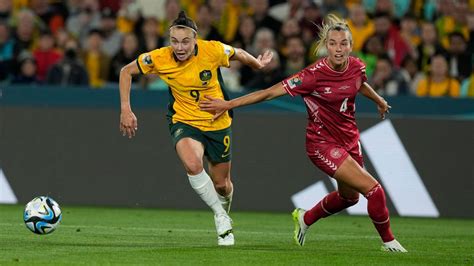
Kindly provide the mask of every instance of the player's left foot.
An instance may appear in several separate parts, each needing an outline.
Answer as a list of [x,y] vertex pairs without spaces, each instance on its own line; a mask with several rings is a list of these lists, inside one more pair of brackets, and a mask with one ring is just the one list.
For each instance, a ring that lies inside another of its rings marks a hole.
[[383,243],[382,247],[381,248],[382,251],[393,252],[404,252],[402,253],[408,252],[395,238],[394,240],[387,242]]
[[294,233],[294,239],[297,245],[303,246],[305,242],[305,235],[309,227],[305,224],[304,220],[304,216],[305,210],[304,210],[300,208],[296,208],[292,213],[292,215],[294,222],[295,226]]
[[218,245],[221,246],[230,246],[234,245],[235,242],[233,233],[229,232],[229,233],[223,236],[218,236]]

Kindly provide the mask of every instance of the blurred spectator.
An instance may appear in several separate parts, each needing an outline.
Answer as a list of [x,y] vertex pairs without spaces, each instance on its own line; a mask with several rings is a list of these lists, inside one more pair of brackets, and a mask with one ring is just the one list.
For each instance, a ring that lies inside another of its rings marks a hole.
[[467,42],[462,33],[457,32],[453,32],[449,34],[449,43],[448,52],[449,52],[448,59],[448,64],[449,72],[450,76],[455,77],[459,80],[463,80],[468,77],[471,73],[472,66],[471,63],[471,56],[472,52],[467,51]]
[[[256,33],[253,46],[254,47],[253,54],[261,54],[265,51],[270,49],[276,51],[276,43],[275,38],[273,33],[270,29],[266,28],[260,28]],[[244,87],[248,87],[248,83],[253,80],[256,75],[261,75],[261,73],[257,74],[254,70],[247,66],[242,66],[240,74],[241,76],[241,83]],[[274,52],[274,56],[276,56],[275,54]]]
[[376,13],[374,18],[375,34],[383,41],[384,47],[388,55],[396,67],[399,67],[402,60],[407,54],[411,53],[410,47],[400,35],[398,30],[392,23],[390,15],[387,13]]
[[23,55],[20,55],[19,62],[19,72],[14,78],[12,81],[12,84],[16,84],[31,85],[36,84],[39,82],[37,78],[37,67],[36,62],[32,55],[27,52],[24,52]]
[[356,52],[361,50],[365,42],[374,32],[374,25],[372,21],[368,18],[365,10],[363,6],[358,4],[353,4],[349,10],[350,12],[350,16],[348,20],[348,25],[352,33],[353,43],[353,51]]
[[117,13],[117,29],[122,33],[127,33],[132,32],[136,24],[139,20],[141,16],[141,7],[137,1],[131,0],[121,0],[121,6]]
[[181,9],[180,5],[179,0],[166,0],[165,5],[165,18],[161,21],[159,25],[160,27],[160,33],[164,38],[165,44],[169,46],[169,27],[173,21],[177,18],[179,13]]
[[9,78],[13,71],[12,65],[13,65],[15,55],[14,52],[14,41],[11,37],[10,30],[6,22],[0,20],[0,82],[5,80]]
[[369,79],[374,72],[377,60],[378,57],[384,55],[385,51],[381,39],[376,35],[371,35],[365,42],[363,46],[361,51],[355,52],[356,56],[360,58],[365,63],[366,67],[366,74]]
[[48,72],[47,79],[48,84],[65,86],[72,85],[81,85],[85,86],[89,85],[89,80],[87,71],[78,56],[79,52],[79,46],[77,42],[73,39],[69,39],[65,45],[65,53],[63,59],[58,62],[52,66]]
[[[120,71],[122,67],[133,61],[137,59],[140,53],[138,49],[138,41],[136,36],[132,33],[126,33],[122,41],[121,48],[117,54],[113,57],[111,61],[108,80],[112,82],[119,82]],[[133,76],[133,81],[137,80],[138,76]]]
[[275,18],[281,22],[287,21],[289,19],[296,19],[298,22],[302,17],[303,19],[303,14],[306,7],[307,7],[306,0],[289,0],[282,3],[277,4],[273,6],[269,9],[269,15]]
[[306,47],[310,47],[313,42],[315,42],[319,33],[319,29],[318,26],[322,26],[323,18],[319,6],[312,1],[308,6],[308,7],[304,9],[303,17],[300,19],[299,24],[301,29],[303,41]]
[[14,0],[4,0],[0,1],[0,21],[7,21],[9,20],[12,13],[12,7],[13,9],[12,2]]
[[257,30],[261,28],[267,28],[271,30],[276,37],[279,34],[281,26],[281,22],[277,20],[268,14],[269,0],[248,0],[249,4],[253,11],[253,16]]
[[306,59],[305,54],[306,56],[306,49],[301,38],[298,36],[291,36],[286,39],[285,48],[286,46],[285,53],[285,60],[283,60],[282,66],[283,70],[283,74],[285,77],[290,76],[300,71],[301,69],[305,68],[308,63],[305,59]]
[[420,40],[418,24],[416,17],[410,13],[408,13],[401,19],[400,26],[400,34],[401,36],[409,46],[411,51],[416,51],[416,47],[421,43],[421,38]]
[[247,89],[254,90],[258,90],[267,88],[279,82],[285,78],[283,74],[278,53],[272,49],[268,49],[273,52],[273,57],[270,63],[267,65],[265,70],[257,75],[254,75],[252,79],[248,80],[245,86]]
[[80,6],[79,13],[75,14],[71,14],[68,18],[66,22],[66,27],[69,33],[78,39],[82,47],[85,44],[89,31],[96,28],[100,28],[101,17],[98,0],[83,0]]
[[410,7],[411,1],[409,0],[362,0],[363,4],[367,10],[371,14],[375,14],[381,12],[390,14],[393,18],[400,19],[406,14]]
[[[133,0],[139,4],[142,16],[145,18],[153,17],[159,21],[163,21],[166,17],[166,9],[164,8],[166,5],[166,1],[168,0]],[[184,3],[186,3],[192,1],[197,1],[195,0],[180,0]],[[183,4],[185,8],[188,5],[184,4]],[[195,14],[194,12],[193,17]]]
[[458,97],[460,96],[460,84],[456,79],[449,76],[448,67],[447,61],[443,55],[439,54],[435,54],[431,59],[430,71],[428,75],[420,81],[417,90],[417,95],[420,96],[439,97],[443,96]]
[[159,31],[159,24],[156,18],[152,17],[144,18],[143,24],[139,25],[138,37],[139,43],[139,50],[141,53],[154,50],[160,47],[164,46],[164,39],[160,36]]
[[252,53],[253,53],[254,49],[253,46],[256,29],[255,24],[253,18],[247,15],[243,15],[240,19],[240,23],[238,31],[235,38],[233,42],[232,42],[234,46],[239,47],[243,49]]
[[410,56],[406,56],[402,61],[401,67],[400,69],[400,73],[403,77],[409,88],[409,93],[412,95],[416,95],[416,91],[419,83],[420,81],[424,76],[423,71],[422,73],[418,67],[416,59]]
[[66,43],[72,36],[67,30],[63,28],[64,29],[60,29],[54,34],[55,42],[56,46],[59,51],[64,52]]
[[382,56],[377,59],[376,67],[373,74],[370,83],[374,89],[377,93],[383,96],[387,96],[406,95],[409,91],[408,85],[403,77],[398,70],[394,68],[393,64],[388,56]]
[[30,0],[30,6],[33,12],[37,15],[53,34],[59,29],[64,27],[65,22],[65,18],[68,14],[67,10],[62,1],[57,1],[53,2],[48,0]]
[[209,4],[211,8],[214,26],[216,27],[219,33],[223,38],[225,42],[231,42],[234,38],[236,33],[239,26],[239,14],[240,10],[238,6],[231,4],[226,0],[209,0]]
[[324,17],[331,13],[335,14],[340,17],[347,17],[348,11],[347,13],[347,9],[343,0],[322,0],[321,7],[321,11]]
[[116,14],[112,10],[108,9],[104,9],[101,14],[101,27],[100,27],[103,39],[102,44],[102,50],[107,56],[111,57],[115,55],[118,51],[120,49],[120,45],[122,41],[122,34],[117,30],[116,23],[117,25]]
[[55,40],[51,32],[47,31],[43,31],[40,36],[37,48],[33,51],[33,56],[35,60],[37,69],[37,79],[42,82],[46,80],[48,70],[52,65],[56,63],[62,58],[62,54],[55,49],[54,44]]
[[439,38],[443,48],[447,49],[449,45],[449,34],[453,32],[461,32],[467,40],[469,35],[469,31],[467,25],[467,19],[469,8],[466,0],[453,1],[451,0],[438,0],[439,16],[435,23]]
[[39,23],[36,19],[36,17],[32,11],[28,9],[23,9],[16,14],[15,29],[15,36],[14,34],[15,42],[15,54],[18,55],[24,50],[30,51],[31,52],[33,48],[36,35],[39,30],[44,29]]
[[103,40],[103,36],[101,31],[96,29],[91,31],[87,40],[87,44],[83,52],[82,57],[84,63],[86,67],[89,77],[89,82],[91,87],[95,88],[99,88],[104,86],[108,78],[108,74],[110,63],[110,57],[103,52],[102,48]]
[[292,36],[301,36],[301,29],[297,20],[293,18],[292,18],[285,21],[282,26],[280,34],[278,36],[277,45],[279,53],[282,54],[287,53],[285,52],[286,46],[286,39]]
[[211,8],[208,4],[204,4],[200,6],[198,10],[196,22],[199,30],[199,37],[205,40],[214,40],[224,42],[224,41],[221,35],[218,31],[212,24],[212,17]]
[[442,54],[446,52],[441,45],[438,40],[436,30],[434,24],[429,22],[425,22],[421,24],[421,42],[418,46],[416,50],[418,68],[425,73],[429,71],[429,61],[431,57],[435,54]]

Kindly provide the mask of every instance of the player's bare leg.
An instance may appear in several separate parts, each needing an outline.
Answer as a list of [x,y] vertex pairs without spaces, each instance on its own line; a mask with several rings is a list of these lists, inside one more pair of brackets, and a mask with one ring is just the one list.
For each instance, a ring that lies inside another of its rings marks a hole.
[[[233,193],[233,185],[230,176],[231,162],[226,162],[222,163],[209,163],[209,171],[220,202],[227,214],[230,212],[230,207],[232,199]],[[233,245],[235,241],[233,233],[232,228],[224,233],[218,236],[218,241],[219,245]],[[227,228],[227,223],[232,223],[232,221],[228,215],[226,216],[215,216],[216,228],[222,227]]]
[[363,168],[351,157],[349,155],[346,160],[342,163],[335,173],[334,178],[340,183],[346,184],[348,186],[361,193],[367,198],[368,202],[367,208],[369,215],[383,242],[382,250],[394,252],[407,252],[395,239],[391,231],[390,226],[389,214],[386,205],[385,193],[381,185]]
[[[192,187],[205,203],[213,210],[214,214],[218,238],[229,235],[232,231],[231,221],[227,213],[223,208],[221,204],[211,179],[204,169],[203,164],[204,147],[203,147],[202,143],[191,138],[182,138],[176,145],[176,150],[181,160],[188,175],[189,181]],[[218,245],[233,245],[234,243],[232,234],[232,241],[221,241],[218,239]]]

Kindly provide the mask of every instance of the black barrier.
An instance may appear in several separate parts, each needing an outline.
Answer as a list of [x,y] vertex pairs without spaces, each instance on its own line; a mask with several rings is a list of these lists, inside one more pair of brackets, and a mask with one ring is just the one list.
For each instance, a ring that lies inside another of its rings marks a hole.
[[[189,186],[187,178],[171,144],[166,122],[164,109],[137,109],[139,128],[137,137],[131,140],[120,136],[118,128],[119,112],[112,108],[57,107],[35,107],[4,105],[0,107],[0,166],[19,202],[24,203],[38,195],[50,195],[62,204],[125,206],[173,208],[205,208]],[[306,118],[305,113],[273,112],[267,113],[237,112],[233,127],[234,133],[233,178],[235,186],[235,195],[233,206],[234,210],[288,211],[293,208],[292,196],[317,182],[328,191],[334,190],[331,180],[312,166],[305,153],[304,142]],[[474,209],[470,206],[474,199],[474,171],[471,152],[474,148],[474,120],[395,118],[390,120],[398,136],[436,209],[442,217],[474,217]],[[382,184],[386,187],[388,205],[393,214],[418,216],[408,210],[401,191],[413,192],[410,184],[400,190],[392,184],[389,188],[390,176],[385,174]],[[362,118],[357,120],[362,132],[381,122],[376,118]],[[374,166],[373,159],[365,156],[366,168],[378,178],[384,166]],[[371,136],[364,145],[375,145]],[[386,158],[389,165],[392,158]],[[415,199],[412,204],[419,204]]]

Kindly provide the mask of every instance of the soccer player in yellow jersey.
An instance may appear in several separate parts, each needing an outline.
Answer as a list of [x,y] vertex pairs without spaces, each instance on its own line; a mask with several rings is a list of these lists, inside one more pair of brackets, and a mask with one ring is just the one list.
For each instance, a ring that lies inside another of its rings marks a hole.
[[[221,84],[219,66],[229,67],[229,60],[237,60],[256,69],[263,69],[272,60],[272,52],[267,52],[255,58],[244,50],[232,47],[216,41],[197,40],[197,28],[195,23],[182,11],[170,27],[170,46],[158,49],[142,54],[134,61],[123,67],[120,74],[120,94],[121,104],[120,129],[124,136],[133,137],[137,130],[137,119],[131,109],[130,100],[131,78],[133,74],[156,74],[169,85],[170,99],[168,116],[171,136],[178,155],[183,164],[188,176],[190,184],[203,201],[213,210],[216,229],[218,236],[218,245],[228,246],[234,244],[234,236],[232,232],[232,221],[228,215],[233,193],[233,187],[230,176],[232,143],[231,138],[231,116],[227,113],[213,121],[214,114],[199,109],[199,101],[205,96],[223,99],[227,98]],[[208,168],[210,175],[205,172],[203,165],[203,158],[204,154],[209,162]]]

